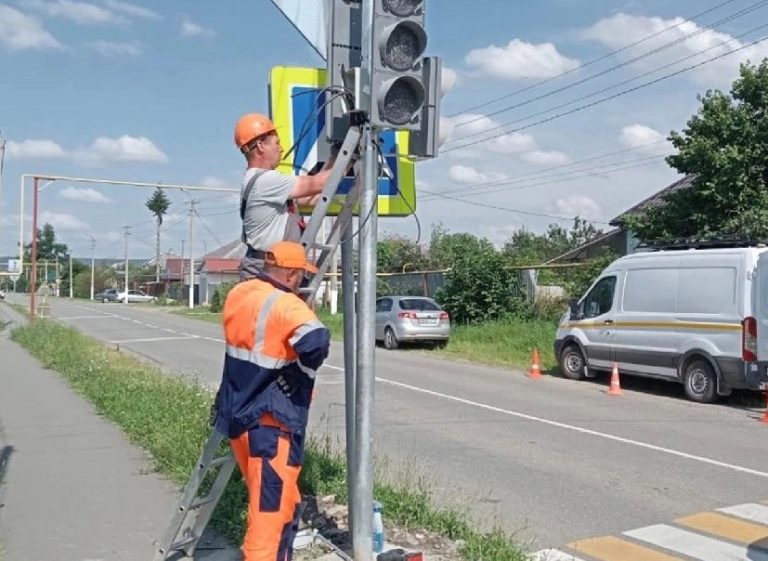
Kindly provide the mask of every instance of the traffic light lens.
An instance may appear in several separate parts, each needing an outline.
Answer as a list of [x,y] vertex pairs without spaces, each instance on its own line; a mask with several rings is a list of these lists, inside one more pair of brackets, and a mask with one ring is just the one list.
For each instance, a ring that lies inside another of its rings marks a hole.
[[423,0],[383,0],[384,7],[390,12],[400,17],[408,17],[414,14],[423,3]]
[[384,61],[389,67],[399,71],[405,71],[411,69],[424,51],[426,46],[425,35],[422,28],[407,23],[403,23],[393,28],[387,39],[383,55]]
[[397,125],[403,125],[409,123],[417,112],[421,109],[424,101],[424,93],[419,83],[404,77],[393,82],[386,92],[381,110],[382,116],[391,122]]

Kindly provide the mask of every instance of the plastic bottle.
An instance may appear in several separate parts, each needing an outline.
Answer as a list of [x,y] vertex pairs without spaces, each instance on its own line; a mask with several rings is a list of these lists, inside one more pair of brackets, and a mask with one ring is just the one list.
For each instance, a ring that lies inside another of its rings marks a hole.
[[382,505],[378,501],[374,501],[373,506],[373,553],[382,553],[384,546],[384,529],[382,517]]

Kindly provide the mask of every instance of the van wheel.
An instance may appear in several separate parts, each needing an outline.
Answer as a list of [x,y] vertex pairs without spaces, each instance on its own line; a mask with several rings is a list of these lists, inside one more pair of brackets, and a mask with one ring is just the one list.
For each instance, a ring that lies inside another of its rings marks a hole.
[[397,349],[398,345],[398,341],[393,330],[391,328],[387,327],[384,334],[384,347],[388,350],[392,350]]
[[689,363],[685,370],[684,377],[684,386],[685,392],[688,398],[693,401],[703,403],[711,403],[717,400],[717,381],[715,372],[709,363],[704,360],[698,359]]
[[585,378],[584,372],[585,360],[583,355],[579,347],[575,345],[569,345],[561,352],[560,359],[560,364],[563,375],[567,378],[574,380],[580,380]]

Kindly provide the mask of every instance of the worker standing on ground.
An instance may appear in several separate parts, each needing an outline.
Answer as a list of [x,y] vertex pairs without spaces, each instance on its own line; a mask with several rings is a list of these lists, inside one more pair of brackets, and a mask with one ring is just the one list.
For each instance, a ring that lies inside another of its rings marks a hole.
[[241,117],[236,124],[234,137],[236,146],[246,158],[247,168],[242,182],[240,215],[242,220],[242,240],[247,246],[246,254],[241,263],[239,279],[244,280],[254,277],[262,267],[266,250],[273,244],[281,240],[300,241],[304,226],[303,220],[298,213],[298,205],[311,204],[323,190],[329,178],[334,157],[316,174],[298,176],[281,174],[276,169],[282,159],[283,152],[274,123],[264,115],[252,113]]
[[282,241],[273,245],[265,255],[263,268],[254,279],[239,283],[228,293],[223,310],[226,352],[215,424],[217,430],[230,439],[230,445],[247,487],[249,496],[247,529],[242,549],[245,561],[281,561],[290,559],[293,540],[298,527],[298,509],[301,499],[297,482],[302,465],[308,414],[316,373],[329,353],[330,333],[297,293],[305,272],[316,273],[315,267],[308,262],[303,247],[296,242]]

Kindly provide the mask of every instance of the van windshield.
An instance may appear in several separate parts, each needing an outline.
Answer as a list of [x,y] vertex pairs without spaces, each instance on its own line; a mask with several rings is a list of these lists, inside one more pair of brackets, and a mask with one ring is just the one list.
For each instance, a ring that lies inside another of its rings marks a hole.
[[610,311],[612,307],[616,283],[616,276],[610,276],[602,279],[597,283],[584,299],[583,306],[583,311],[584,317],[590,318],[599,316]]

